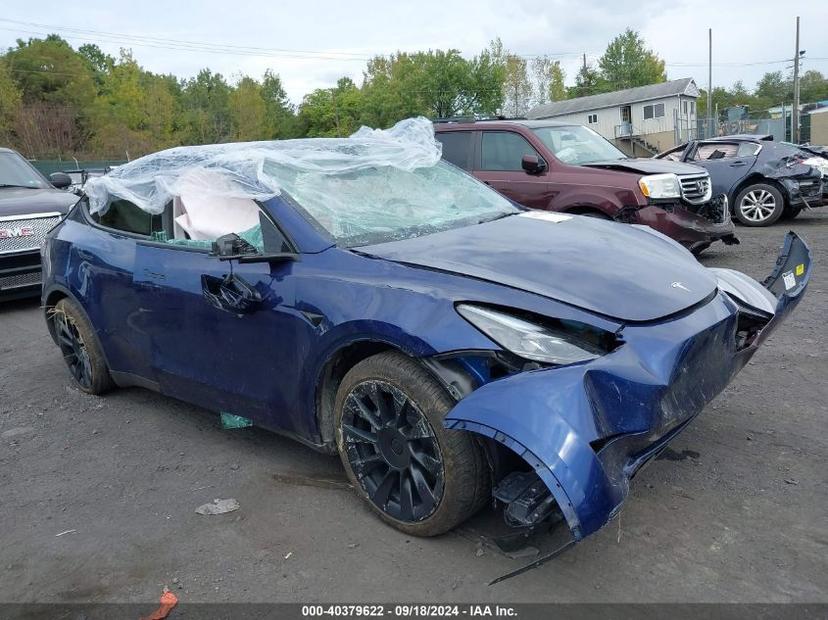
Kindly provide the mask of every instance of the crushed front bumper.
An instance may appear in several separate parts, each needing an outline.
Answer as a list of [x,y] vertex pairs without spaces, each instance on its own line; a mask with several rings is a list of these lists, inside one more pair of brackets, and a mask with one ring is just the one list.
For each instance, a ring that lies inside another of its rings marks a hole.
[[720,240],[727,244],[738,243],[726,196],[721,194],[703,205],[692,207],[679,203],[650,204],[635,211],[635,223],[649,226],[675,240],[692,251],[699,251]]
[[576,541],[598,530],[618,512],[628,492],[629,482],[642,465],[655,456],[729,383],[767,336],[801,299],[811,274],[810,250],[794,233],[789,233],[773,273],[762,285],[737,272],[719,269],[720,288],[706,304],[658,324],[627,324],[621,332],[625,344],[609,354],[585,364],[521,372],[486,384],[467,395],[450,411],[444,422],[446,428],[475,432],[499,442],[521,456],[543,480],[561,510]]

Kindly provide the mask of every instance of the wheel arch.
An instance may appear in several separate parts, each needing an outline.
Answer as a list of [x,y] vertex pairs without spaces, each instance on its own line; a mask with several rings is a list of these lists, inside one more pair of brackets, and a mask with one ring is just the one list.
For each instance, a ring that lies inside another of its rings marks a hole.
[[740,192],[751,185],[762,184],[770,185],[776,188],[782,195],[784,203],[783,207],[787,209],[790,205],[790,198],[787,190],[783,184],[777,180],[768,178],[760,173],[754,172],[743,179],[735,186],[731,192],[732,198],[730,202],[732,211],[735,212],[736,206],[736,200]]
[[316,382],[315,407],[317,426],[321,441],[325,451],[335,453],[334,416],[334,402],[338,388],[342,380],[349,370],[362,361],[379,353],[390,351],[396,351],[413,358],[410,352],[396,344],[388,341],[366,338],[362,338],[342,345],[329,355],[318,374]]
[[61,299],[68,298],[78,305],[85,314],[85,311],[71,293],[70,291],[59,285],[53,285],[48,289],[43,291],[41,298],[41,303],[44,314],[44,318],[50,335],[54,343],[57,344],[57,337],[55,332],[53,323],[50,319],[49,313],[57,304]]
[[577,215],[589,215],[594,214],[611,219],[611,215],[607,213],[607,211],[602,209],[596,205],[590,204],[585,204],[581,205],[575,205],[564,209],[564,212]]

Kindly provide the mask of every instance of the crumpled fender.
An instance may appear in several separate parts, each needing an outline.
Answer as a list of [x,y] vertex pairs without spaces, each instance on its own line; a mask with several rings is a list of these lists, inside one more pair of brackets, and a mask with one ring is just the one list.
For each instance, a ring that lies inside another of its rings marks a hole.
[[628,324],[623,330],[624,343],[618,350],[588,363],[523,372],[487,383],[460,400],[444,419],[445,428],[475,432],[499,442],[523,458],[535,470],[554,496],[576,541],[598,530],[616,514],[628,492],[629,480],[641,466],[665,447],[730,381],[754,353],[757,347],[801,299],[812,271],[809,247],[793,233],[788,234],[773,273],[762,285],[777,302],[772,317],[750,345],[737,351],[736,336],[741,308],[731,295],[738,292],[749,304],[760,285],[754,281],[730,279],[728,292],[722,287],[713,299],[683,315],[654,324]]
[[[735,305],[721,295],[700,312],[671,323],[625,330],[629,341],[616,351],[590,363],[560,368],[550,368],[516,374],[484,385],[465,397],[448,414],[444,422],[446,428],[476,432],[508,447],[531,465],[553,494],[576,541],[596,531],[614,516],[627,494],[630,478],[643,461],[658,452],[647,453],[646,447],[657,444],[660,450],[666,442],[724,388],[743,363],[736,361],[733,339],[736,323]],[[615,437],[640,438],[640,443],[628,448],[637,455],[622,451],[603,461],[590,443]],[[714,349],[723,353],[718,364],[710,352]],[[705,369],[694,377],[692,367]]]

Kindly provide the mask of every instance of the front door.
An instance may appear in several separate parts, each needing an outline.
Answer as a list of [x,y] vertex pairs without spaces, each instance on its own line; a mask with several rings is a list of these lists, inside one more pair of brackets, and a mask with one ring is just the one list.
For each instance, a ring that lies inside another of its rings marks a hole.
[[532,155],[544,159],[533,146],[519,133],[508,131],[482,131],[480,147],[480,157],[473,175],[517,203],[530,208],[549,209],[553,196],[548,180],[548,169],[540,174],[529,174],[522,167],[522,159],[524,155]]
[[622,137],[632,135],[631,106],[628,105],[620,107],[620,116],[621,124],[619,130],[619,136]]
[[[299,381],[303,366],[300,352],[312,326],[295,309],[295,268],[299,263],[292,261],[241,263],[237,260],[221,260],[203,248],[155,242],[138,242],[134,276],[139,291],[142,327],[151,338],[153,371],[163,393],[212,409],[249,417],[262,425],[290,431],[296,426],[290,417],[298,411],[294,403],[286,402],[286,386],[293,386]],[[209,287],[231,273],[256,290],[260,299],[244,310],[218,307]]]

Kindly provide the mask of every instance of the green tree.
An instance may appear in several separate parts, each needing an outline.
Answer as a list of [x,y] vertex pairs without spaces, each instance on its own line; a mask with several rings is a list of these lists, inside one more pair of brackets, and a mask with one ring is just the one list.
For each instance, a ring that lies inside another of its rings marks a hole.
[[565,78],[565,73],[561,66],[559,61],[554,61],[547,56],[538,56],[531,61],[531,70],[534,80],[535,102],[542,105],[548,101],[558,101],[566,98],[567,94],[564,82]]
[[792,81],[784,78],[781,71],[770,72],[765,73],[761,79],[757,82],[754,94],[763,101],[766,105],[777,105],[783,102],[790,102],[793,97],[793,88]]
[[662,82],[666,81],[665,63],[653,51],[646,48],[645,42],[638,33],[628,28],[625,32],[615,37],[599,60],[598,64],[603,78],[608,84],[611,90],[618,90]]
[[186,81],[183,86],[181,97],[183,128],[182,139],[188,144],[204,144],[224,142],[232,137],[232,125],[229,109],[229,100],[231,89],[221,74],[212,72],[208,69],[202,69],[196,77]]
[[170,90],[175,81],[146,72],[135,60],[129,50],[121,50],[120,57],[105,75],[101,88],[101,93],[93,107],[94,131],[91,137],[91,145],[98,154],[114,157],[135,157],[175,144],[173,133],[176,111],[175,94]]
[[339,79],[335,88],[323,89],[318,89],[306,95],[299,109],[299,121],[306,135],[310,137],[343,137],[351,134],[359,128],[362,114],[362,93],[350,78],[344,77]]
[[92,78],[92,72],[82,56],[75,52],[68,43],[57,35],[50,35],[44,39],[17,40],[17,47],[9,50],[5,56],[7,65],[21,91],[24,102],[45,102],[73,106],[80,110],[89,105],[94,99],[97,91]]
[[569,98],[574,98],[588,96],[605,92],[612,89],[603,77],[600,72],[590,64],[584,63],[576,76],[575,85],[567,90],[567,94]]
[[281,139],[297,137],[298,128],[293,106],[290,101],[283,86],[279,75],[268,69],[265,73],[261,88],[261,93],[265,103],[267,131],[270,138]]
[[4,59],[0,58],[0,143],[4,142],[9,143],[13,141],[14,130],[17,122],[22,100],[22,96],[13,79]]
[[77,52],[83,59],[91,73],[99,94],[108,73],[112,71],[116,61],[113,57],[105,53],[95,44],[84,44],[79,47]]
[[821,72],[814,70],[808,70],[800,77],[800,101],[807,103],[815,102],[828,99],[828,81]]
[[244,76],[229,96],[230,116],[233,128],[233,141],[253,141],[268,138],[267,106],[262,91],[262,87],[255,79]]
[[505,56],[504,69],[504,81],[503,88],[504,96],[503,111],[508,115],[519,117],[525,115],[531,103],[533,92],[532,84],[529,78],[526,60],[516,55],[510,53]]

